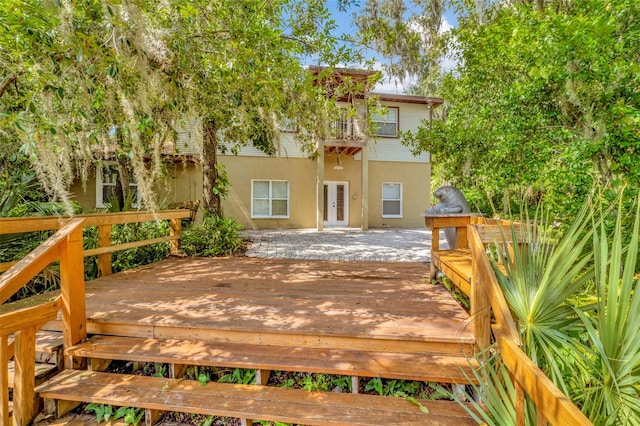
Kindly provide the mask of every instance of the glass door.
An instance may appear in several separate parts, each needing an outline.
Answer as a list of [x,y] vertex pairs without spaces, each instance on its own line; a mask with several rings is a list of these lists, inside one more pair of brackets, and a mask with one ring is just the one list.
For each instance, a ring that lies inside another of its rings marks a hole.
[[324,226],[348,226],[348,203],[349,197],[348,182],[337,182],[332,181],[324,183],[324,201],[323,216]]

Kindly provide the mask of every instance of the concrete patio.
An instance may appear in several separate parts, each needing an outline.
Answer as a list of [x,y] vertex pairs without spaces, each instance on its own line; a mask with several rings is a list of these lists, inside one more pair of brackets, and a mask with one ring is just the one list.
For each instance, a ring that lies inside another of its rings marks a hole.
[[355,228],[328,228],[321,232],[314,229],[272,229],[243,231],[243,235],[253,241],[246,253],[247,257],[268,258],[278,258],[320,260],[364,261],[399,262],[426,262],[430,261],[431,239],[431,231],[423,228],[409,229],[372,229],[365,231]]

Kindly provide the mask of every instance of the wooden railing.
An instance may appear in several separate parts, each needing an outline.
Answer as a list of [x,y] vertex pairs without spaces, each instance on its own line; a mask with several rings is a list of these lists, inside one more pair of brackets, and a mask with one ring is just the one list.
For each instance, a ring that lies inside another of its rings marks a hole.
[[516,425],[520,426],[525,424],[525,394],[536,405],[537,425],[592,425],[588,418],[564,395],[544,373],[526,354],[522,349],[518,330],[487,253],[486,243],[494,241],[508,245],[508,251],[523,240],[519,238],[523,233],[521,226],[498,219],[490,219],[468,215],[425,216],[425,223],[432,231],[432,249],[439,250],[438,243],[439,229],[447,227],[457,228],[457,248],[471,248],[472,280],[469,293],[471,325],[480,355],[490,346],[492,332],[498,346],[502,360],[510,374],[515,386]]
[[[119,213],[78,215],[74,217],[84,219],[83,227],[98,226],[98,248],[84,250],[83,256],[98,256],[98,276],[104,276],[112,274],[111,268],[112,252],[170,241],[170,249],[172,253],[178,252],[181,232],[181,220],[191,218],[192,212],[186,208],[178,210],[168,210],[151,213],[145,212],[129,212]],[[158,220],[169,220],[170,231],[168,236],[153,239],[113,245],[111,239],[112,226],[120,224],[147,222]],[[70,218],[50,216],[46,217],[28,217],[0,219],[0,234],[6,234],[43,231],[58,229]],[[6,271],[17,262],[0,263],[0,272]]]
[[[19,425],[29,424],[38,412],[34,393],[35,385],[35,341],[36,331],[47,322],[56,318],[60,309],[62,309],[64,344],[67,348],[78,343],[86,338],[85,296],[84,287],[84,269],[82,257],[82,227],[83,219],[72,219],[41,245],[0,276],[0,304],[4,302],[49,264],[59,258],[60,264],[61,293],[37,296],[27,301],[15,302],[0,306],[0,424],[9,424],[8,360],[14,357],[13,423]],[[9,346],[9,334],[14,334],[14,342]],[[70,361],[65,357],[65,366]]]
[[[9,234],[51,230],[58,231],[20,261],[0,264],[0,271],[5,271],[0,277],[0,425],[9,425],[9,398],[8,365],[10,359],[14,358],[13,423],[20,426],[29,424],[37,413],[37,401],[35,397],[35,332],[47,322],[57,318],[58,312],[62,309],[63,347],[70,347],[86,339],[86,326],[84,268],[83,257],[97,255],[100,275],[111,275],[111,252],[169,241],[172,253],[178,251],[181,234],[181,220],[190,218],[191,210],[174,210],[154,213],[141,213],[137,212],[108,214],[84,215],[73,218],[39,217],[0,219],[0,234]],[[111,229],[114,224],[136,223],[157,220],[170,220],[169,236],[117,245],[111,245]],[[46,267],[57,259],[60,265],[60,291],[47,293],[16,302],[3,304],[15,293]],[[83,251],[83,227],[98,226],[98,248]],[[65,368],[80,368],[72,357],[64,357]],[[9,337],[13,333],[14,341],[9,344]]]

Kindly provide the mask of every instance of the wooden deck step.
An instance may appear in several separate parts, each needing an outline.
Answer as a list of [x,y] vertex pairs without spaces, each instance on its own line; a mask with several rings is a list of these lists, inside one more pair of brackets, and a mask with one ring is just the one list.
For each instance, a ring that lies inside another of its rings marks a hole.
[[111,420],[107,422],[102,422],[98,423],[95,415],[83,414],[79,414],[71,413],[73,414],[68,414],[60,418],[54,418],[54,416],[40,416],[34,420],[34,426],[125,426],[126,424],[123,419],[115,420]]
[[471,289],[470,285],[472,272],[471,249],[457,249],[455,250],[443,250],[432,254],[432,266],[443,272],[454,284],[467,294],[470,294]]
[[[35,363],[35,383],[39,384],[43,382],[48,378],[52,376],[56,373],[58,368],[56,365],[45,363]],[[9,388],[14,388],[14,372],[15,374],[14,362],[10,361],[8,365],[8,380]]]
[[397,353],[315,348],[299,348],[284,346],[271,346],[229,343],[216,343],[197,341],[150,339],[108,336],[94,336],[90,341],[68,349],[67,354],[77,357],[84,357],[95,359],[120,360],[237,368],[292,371],[321,373],[368,377],[376,377],[463,384],[469,383],[469,378],[474,377],[471,368],[477,366],[477,361],[460,356],[456,357],[447,355],[431,355],[420,353]]
[[[61,332],[55,331],[47,331],[41,330],[36,333],[36,362],[58,365],[61,359],[61,352],[63,344],[63,336]],[[11,345],[14,339],[14,335],[9,335],[9,344]]]
[[476,424],[463,408],[453,401],[418,401],[430,411],[426,415],[419,406],[401,398],[327,392],[316,392],[255,385],[241,385],[210,382],[203,386],[195,381],[73,370],[67,370],[36,389],[40,396],[49,399],[90,402],[157,410],[182,412],[313,425],[387,425],[391,424],[422,425],[465,425]]

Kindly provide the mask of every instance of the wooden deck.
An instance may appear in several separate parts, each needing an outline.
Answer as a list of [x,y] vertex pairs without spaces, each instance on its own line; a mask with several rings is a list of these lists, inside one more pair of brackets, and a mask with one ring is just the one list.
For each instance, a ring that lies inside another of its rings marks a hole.
[[[419,263],[344,262],[267,259],[233,257],[229,258],[171,258],[149,266],[97,279],[86,283],[87,329],[89,333],[154,338],[192,339],[240,343],[389,351],[418,352],[459,354],[471,352],[473,337],[469,329],[469,317],[444,288],[425,283],[429,270]],[[44,329],[60,329],[58,321],[48,325]]]

